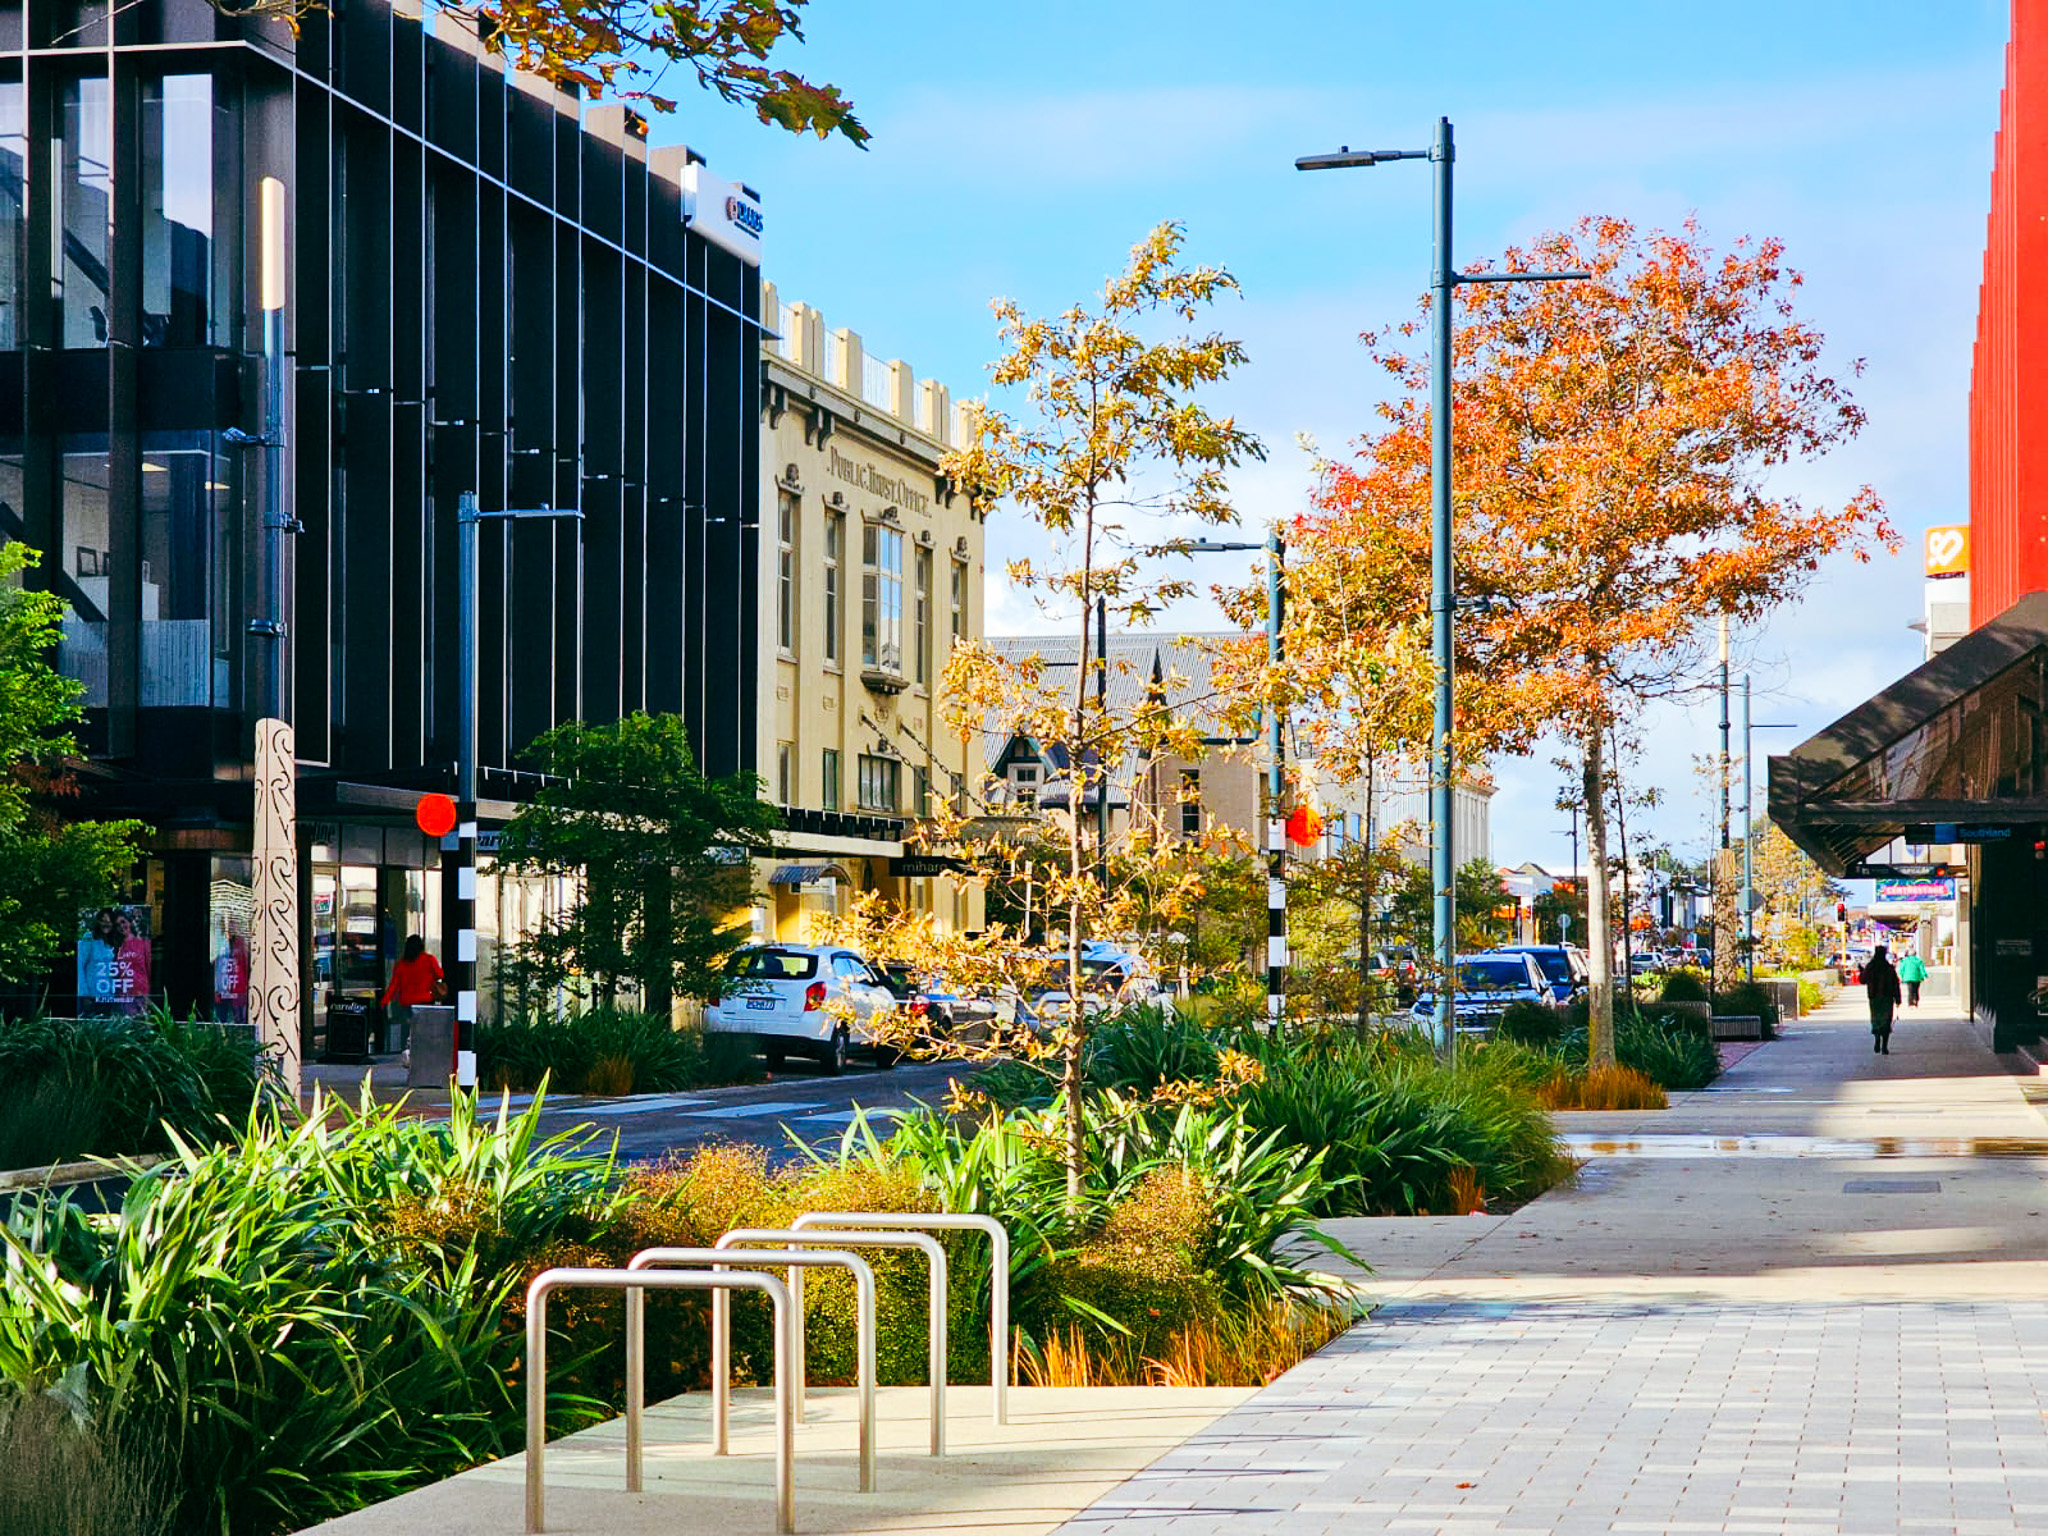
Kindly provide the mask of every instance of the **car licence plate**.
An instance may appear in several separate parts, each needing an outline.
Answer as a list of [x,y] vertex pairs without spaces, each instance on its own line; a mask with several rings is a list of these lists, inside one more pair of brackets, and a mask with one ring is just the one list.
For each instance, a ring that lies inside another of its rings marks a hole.
[[776,1005],[776,1000],[772,998],[748,998],[747,1007],[754,1010],[772,1010]]

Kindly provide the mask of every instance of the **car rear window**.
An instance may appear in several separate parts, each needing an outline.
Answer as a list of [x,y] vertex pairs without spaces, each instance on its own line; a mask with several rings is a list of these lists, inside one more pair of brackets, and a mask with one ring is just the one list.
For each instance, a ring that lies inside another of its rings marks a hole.
[[751,979],[809,979],[817,975],[818,961],[815,955],[798,951],[778,949],[748,949],[735,956],[729,967],[730,975]]
[[1519,961],[1497,960],[1468,962],[1458,966],[1460,988],[1485,989],[1502,989],[1528,986],[1528,976],[1525,966]]

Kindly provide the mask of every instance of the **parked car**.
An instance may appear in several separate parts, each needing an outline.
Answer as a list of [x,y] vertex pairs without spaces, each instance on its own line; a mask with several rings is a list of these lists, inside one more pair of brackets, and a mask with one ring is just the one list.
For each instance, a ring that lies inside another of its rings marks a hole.
[[881,1068],[894,1067],[901,1053],[879,1035],[877,1027],[896,1013],[901,1003],[880,972],[852,950],[836,946],[767,944],[744,947],[727,964],[732,989],[705,1012],[705,1031],[753,1036],[772,1068],[779,1068],[789,1054],[810,1055],[832,1076],[844,1071],[851,1049],[864,1049]]
[[[1536,956],[1526,951],[1489,951],[1460,956],[1457,962],[1456,1027],[1461,1032],[1490,1032],[1512,1002],[1527,1001],[1550,1005],[1553,990]],[[1435,1025],[1438,1001],[1434,993],[1423,993],[1410,1011],[1418,1021]]]
[[1664,972],[1668,967],[1668,962],[1664,956],[1654,951],[1644,950],[1632,952],[1628,959],[1628,972],[1631,976]]
[[996,998],[951,988],[940,976],[922,973],[902,962],[886,962],[877,968],[888,986],[910,1018],[923,1032],[942,1039],[977,1025],[986,1025],[1006,1011]]
[[1560,944],[1556,945],[1506,945],[1499,948],[1496,953],[1524,953],[1532,956],[1538,961],[1551,992],[1550,1001],[1559,1007],[1568,1002],[1588,985],[1589,969],[1583,953],[1576,946]]
[[1367,981],[1389,987],[1397,1004],[1413,1004],[1417,993],[1418,966],[1412,949],[1396,948],[1374,951],[1368,955],[1365,968]]
[[[1135,1004],[1162,1003],[1170,997],[1144,958],[1102,943],[1092,943],[1085,948],[1082,959],[1082,1006],[1084,1017]],[[1063,972],[1052,984],[1041,989],[1030,999],[1030,1007],[1040,1021],[1055,1022],[1066,1007],[1069,995]]]

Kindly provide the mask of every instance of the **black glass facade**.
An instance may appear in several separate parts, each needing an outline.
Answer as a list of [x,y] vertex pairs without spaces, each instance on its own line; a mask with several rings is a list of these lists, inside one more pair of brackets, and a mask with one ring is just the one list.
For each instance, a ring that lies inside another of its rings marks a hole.
[[[486,524],[480,556],[480,793],[516,800],[518,752],[539,732],[567,718],[610,719],[635,709],[680,712],[711,772],[752,771],[759,495],[759,282],[756,268],[686,228],[679,185],[688,151],[646,149],[633,118],[504,74],[443,17],[430,28],[379,0],[339,0],[308,15],[296,40],[278,26],[225,18],[200,0],[0,2],[0,534],[46,552],[37,577],[71,604],[59,664],[87,686],[91,810],[143,816],[154,828],[144,895],[155,906],[156,975],[175,1004],[208,996],[248,841],[250,740],[281,664],[300,753],[309,912],[323,889],[352,890],[344,849],[378,847],[376,911],[408,906],[419,866],[400,805],[357,790],[448,788],[456,719],[456,498],[473,489],[484,507],[575,507],[582,523]],[[259,180],[285,183],[289,234],[285,512],[295,518],[282,643],[248,630],[269,603],[262,570],[264,448],[236,441],[264,429],[258,260]]]

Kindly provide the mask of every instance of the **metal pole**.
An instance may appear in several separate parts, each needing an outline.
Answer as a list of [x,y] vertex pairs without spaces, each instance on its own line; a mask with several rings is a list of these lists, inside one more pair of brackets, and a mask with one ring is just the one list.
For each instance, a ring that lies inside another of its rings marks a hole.
[[459,642],[457,773],[456,886],[452,907],[456,944],[449,966],[456,1011],[451,1040],[451,1084],[458,1087],[474,1086],[474,1054],[469,1053],[467,1083],[464,1071],[464,1040],[473,1036],[477,1014],[476,962],[476,867],[478,815],[476,788],[478,655],[477,610],[479,506],[475,492],[463,492],[458,502],[458,620]]
[[[1269,717],[1268,847],[1268,983],[1267,1008],[1269,1031],[1277,1035],[1283,1026],[1286,970],[1288,959],[1286,898],[1287,856],[1284,755],[1286,719],[1284,709],[1276,705]],[[1283,658],[1282,627],[1284,620],[1284,543],[1277,523],[1268,538],[1267,643],[1269,666],[1276,671]]]
[[1742,724],[1744,748],[1742,759],[1742,799],[1744,834],[1740,898],[1744,951],[1745,980],[1754,981],[1754,947],[1752,901],[1753,879],[1753,793],[1751,773],[1752,735],[1751,702],[1751,678],[1745,674],[1742,686]]
[[[1110,877],[1108,860],[1110,837],[1109,769],[1107,756],[1098,751],[1096,795],[1097,869],[1099,884],[1105,893],[1109,889]],[[1108,674],[1106,652],[1107,641],[1106,598],[1098,596],[1096,604],[1097,643],[1096,676],[1099,720],[1096,730],[1103,733],[1107,720],[1107,688]]]
[[1452,358],[1455,275],[1452,251],[1454,142],[1450,120],[1440,117],[1429,156],[1434,168],[1434,229],[1432,278],[1431,451],[1432,549],[1431,576],[1432,649],[1437,668],[1430,793],[1433,957],[1438,979],[1440,1054],[1447,1065],[1456,1062],[1455,875],[1453,764],[1454,640],[1455,577],[1452,546]]

